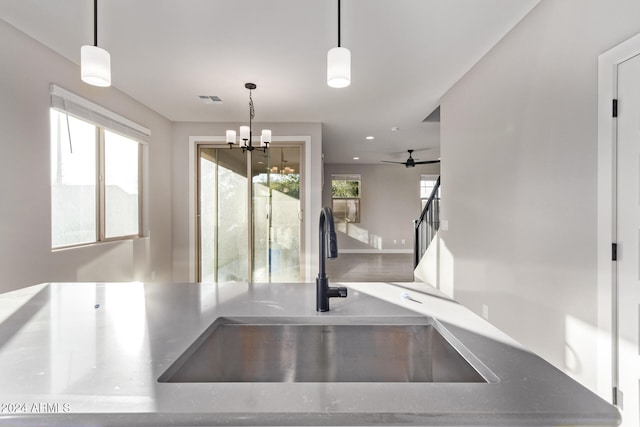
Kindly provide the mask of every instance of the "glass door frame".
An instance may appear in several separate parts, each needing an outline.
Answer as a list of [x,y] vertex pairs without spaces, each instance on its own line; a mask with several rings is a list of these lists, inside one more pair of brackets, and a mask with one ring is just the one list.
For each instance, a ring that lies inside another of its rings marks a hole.
[[[270,147],[277,148],[295,147],[300,149],[300,197],[299,201],[300,239],[300,269],[299,276],[302,281],[308,281],[309,268],[308,263],[308,228],[306,224],[305,212],[307,212],[308,195],[307,178],[309,160],[307,154],[307,146],[308,138],[302,137],[295,137],[279,140],[275,138]],[[193,258],[193,273],[195,281],[201,281],[201,268],[200,263],[201,258],[200,205],[200,157],[201,149],[206,148],[229,150],[229,146],[224,141],[224,137],[189,137],[194,146],[192,160],[193,182],[195,187],[192,193],[195,198],[193,206],[195,211],[193,228],[194,245],[192,246],[195,252]],[[248,267],[247,275],[249,282],[253,281],[254,259],[253,261],[254,247],[253,203],[252,160],[253,152],[246,152],[247,159],[246,168],[248,184],[247,200],[246,205],[249,222],[247,245],[250,254],[247,261]],[[232,150],[241,150],[237,146]]]

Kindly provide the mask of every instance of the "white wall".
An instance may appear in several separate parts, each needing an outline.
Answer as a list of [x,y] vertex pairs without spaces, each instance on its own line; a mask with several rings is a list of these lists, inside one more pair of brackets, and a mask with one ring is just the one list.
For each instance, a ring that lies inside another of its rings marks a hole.
[[[55,281],[117,281],[148,280],[171,281],[171,249],[170,122],[114,88],[93,88],[81,82],[79,67],[0,20],[0,55],[2,59],[0,85],[0,144],[2,151],[0,158],[0,293],[42,282]],[[58,85],[150,129],[148,177],[150,184],[148,195],[149,238],[102,244],[51,252],[51,234],[49,86],[52,82]],[[113,81],[117,86],[117,75]]]
[[420,260],[414,271],[414,279],[428,284],[443,292],[444,294],[454,298],[453,268],[454,262],[452,255],[446,246],[446,242],[440,235],[442,231],[436,233],[427,249]]
[[419,165],[411,169],[395,164],[326,164],[324,171],[325,177],[323,195],[323,205],[331,207],[331,174],[361,174],[360,223],[346,224],[337,224],[339,250],[355,252],[377,252],[381,251],[398,252],[413,252],[414,238],[413,221],[419,218],[422,209],[420,198],[420,174],[439,174],[439,164]]
[[602,0],[543,0],[521,23],[443,97],[441,105],[442,173],[442,218],[449,221],[449,230],[439,233],[454,261],[450,279],[455,285],[455,298],[481,315],[485,303],[491,322],[589,387],[596,390],[597,342],[596,338],[597,318],[596,235],[597,213],[597,60],[599,54],[640,31],[640,2],[633,0],[608,1]]
[[[195,200],[189,191],[190,183],[195,182],[195,172],[189,169],[190,156],[195,157],[194,147],[189,143],[190,137],[201,136],[225,136],[225,129],[237,129],[242,123],[219,123],[175,122],[173,128],[173,179],[172,183],[173,189],[173,276],[175,281],[187,281],[193,277],[194,269],[193,249],[194,243],[192,235],[194,231],[190,224],[194,219],[190,212]],[[310,262],[311,268],[306,276],[311,277],[317,273],[318,244],[317,227],[321,207],[322,175],[322,125],[318,123],[253,123],[256,129],[271,128],[275,141],[279,137],[293,137],[304,136],[310,138],[309,146],[304,149],[310,151],[311,160],[308,174],[310,191],[307,196],[310,200],[310,210],[304,213],[304,225],[310,222],[311,230],[309,237],[311,250],[307,258]]]

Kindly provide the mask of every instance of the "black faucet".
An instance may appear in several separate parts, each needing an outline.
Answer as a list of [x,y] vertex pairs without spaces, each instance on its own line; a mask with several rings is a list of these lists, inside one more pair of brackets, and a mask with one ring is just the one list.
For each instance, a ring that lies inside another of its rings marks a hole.
[[[343,298],[347,297],[347,287],[330,287],[328,278],[326,274],[325,258],[337,258],[338,254],[337,241],[332,211],[329,207],[323,207],[320,215],[319,230],[319,272],[316,281],[316,294],[317,298],[316,305],[316,310],[320,312],[329,311],[329,299],[333,297],[339,297]],[[328,243],[328,254],[327,251],[327,241]]]

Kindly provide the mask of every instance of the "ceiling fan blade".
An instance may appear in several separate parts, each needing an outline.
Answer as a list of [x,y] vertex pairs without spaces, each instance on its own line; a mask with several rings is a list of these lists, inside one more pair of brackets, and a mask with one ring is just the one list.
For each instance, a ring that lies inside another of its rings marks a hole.
[[429,161],[417,161],[413,163],[415,164],[425,164],[440,163],[440,160],[431,160]]
[[[411,150],[413,154],[420,152],[431,150],[434,149],[431,147],[426,148],[414,149]],[[408,151],[409,150],[401,150],[403,151],[391,152],[387,154],[394,155],[402,155],[402,154],[406,155]]]
[[406,162],[389,161],[383,161],[385,160],[381,161],[387,163],[402,164],[406,164]]

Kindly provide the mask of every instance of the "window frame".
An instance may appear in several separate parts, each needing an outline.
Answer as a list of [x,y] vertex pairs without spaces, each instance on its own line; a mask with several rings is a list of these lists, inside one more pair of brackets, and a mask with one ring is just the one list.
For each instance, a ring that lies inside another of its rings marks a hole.
[[[439,175],[437,174],[420,174],[419,189],[421,208],[421,212],[423,211],[428,201],[432,191],[435,186],[435,184]],[[427,182],[433,182],[433,185],[423,185]],[[422,191],[427,188],[431,190],[427,193]]]
[[[139,238],[143,236],[143,172],[143,143],[133,137],[105,127],[99,126],[99,147],[98,156],[100,160],[98,175],[100,179],[98,187],[100,192],[98,205],[101,217],[98,222],[99,236],[98,243]],[[105,171],[106,173],[105,161],[106,157],[105,152],[105,131],[127,138],[137,143],[137,188],[138,192],[137,197],[137,226],[138,232],[134,234],[106,237],[106,186]]]
[[[362,176],[358,173],[353,173],[349,174],[343,173],[341,174],[331,174],[331,190],[332,210],[334,215],[334,219],[347,223],[361,223],[362,209],[361,210],[362,188]],[[335,197],[333,193],[333,181],[358,181],[358,197]],[[350,220],[346,215],[342,217],[335,208],[335,201],[355,201],[356,211],[355,220]]]

